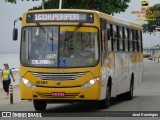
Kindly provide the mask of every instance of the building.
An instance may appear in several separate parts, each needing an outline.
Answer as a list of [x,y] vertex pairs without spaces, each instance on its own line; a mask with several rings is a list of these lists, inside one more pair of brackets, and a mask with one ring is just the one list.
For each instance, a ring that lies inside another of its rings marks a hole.
[[143,48],[143,54],[146,55],[150,55],[154,58],[158,58],[160,55],[160,45],[158,45],[156,46]]

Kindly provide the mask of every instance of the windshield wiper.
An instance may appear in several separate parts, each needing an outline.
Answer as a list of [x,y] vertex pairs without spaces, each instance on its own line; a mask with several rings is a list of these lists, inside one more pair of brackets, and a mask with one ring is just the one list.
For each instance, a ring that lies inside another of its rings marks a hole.
[[83,24],[83,22],[80,22],[75,28],[72,32],[69,32],[71,33],[67,35],[67,31],[66,30],[65,41],[69,41],[73,36],[73,33],[77,31]]
[[45,33],[50,40],[53,40],[53,36],[49,36],[51,35],[46,31],[42,25],[39,25],[41,24],[36,22],[37,26]]

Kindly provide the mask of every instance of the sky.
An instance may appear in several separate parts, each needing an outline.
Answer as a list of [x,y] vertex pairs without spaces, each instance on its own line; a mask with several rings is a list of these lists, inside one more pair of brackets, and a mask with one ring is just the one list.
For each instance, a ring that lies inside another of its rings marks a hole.
[[12,38],[12,32],[14,24],[14,20],[22,16],[25,11],[26,13],[26,11],[34,6],[40,5],[41,3],[42,2],[38,1],[33,2],[32,0],[28,1],[24,0],[25,1],[18,0],[17,4],[13,4],[8,2],[5,2],[5,0],[0,0],[0,37],[0,53],[9,52],[7,53],[15,52],[19,52],[20,48],[20,34],[21,22],[17,22],[16,27],[17,27],[19,32],[19,36],[17,41],[13,41]]
[[[17,22],[16,27],[19,28],[19,36],[17,41],[13,41],[12,38],[13,23],[15,19],[22,16],[24,12],[33,7],[33,6],[37,6],[41,4],[41,1],[42,0],[33,2],[32,0],[28,1],[24,0],[23,2],[20,0],[18,0],[17,4],[14,4],[5,2],[5,0],[1,0],[0,3],[0,41],[0,53],[4,53],[9,52],[7,53],[15,52],[19,52],[20,46],[20,32],[21,22]],[[132,13],[130,12],[137,10],[139,11],[141,9],[140,2],[143,0],[132,0],[129,4],[129,6],[124,13],[122,12],[119,14],[115,14],[115,16],[126,20],[135,22],[142,25],[144,22],[145,21],[141,22],[136,20],[137,16],[137,15],[130,14]],[[159,32],[156,36],[147,34],[143,34],[143,38],[144,46],[145,47],[153,46],[157,44],[160,44],[160,34]],[[160,3],[159,0],[149,0],[150,2],[150,6],[154,5],[155,4]],[[62,7],[63,9],[63,6]]]

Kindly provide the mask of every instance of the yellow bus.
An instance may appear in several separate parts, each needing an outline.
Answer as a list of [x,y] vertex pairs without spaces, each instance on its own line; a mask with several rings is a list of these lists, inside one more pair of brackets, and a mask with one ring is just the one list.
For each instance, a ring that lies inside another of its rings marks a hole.
[[[28,11],[23,14],[22,21],[20,52],[20,92],[22,100],[33,100],[35,110],[46,110],[47,103],[62,102],[71,102],[96,101],[101,108],[105,108],[109,107],[111,97],[116,97],[122,93],[126,99],[132,99],[134,88],[138,86],[142,81],[143,65],[142,42],[142,31],[140,25],[105,14],[98,11],[89,10],[67,9],[60,9],[54,10],[50,9],[48,10],[44,10]],[[14,28],[13,33],[13,39],[17,40],[17,28]]]

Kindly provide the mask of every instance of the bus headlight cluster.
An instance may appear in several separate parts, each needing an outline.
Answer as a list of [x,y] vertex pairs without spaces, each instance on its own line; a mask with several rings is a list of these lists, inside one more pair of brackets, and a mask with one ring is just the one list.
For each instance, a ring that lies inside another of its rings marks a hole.
[[86,89],[90,87],[96,83],[97,83],[98,80],[99,82],[99,78],[95,78],[93,79],[92,79],[81,86],[83,89]]
[[24,78],[21,78],[21,82],[25,85],[30,88],[35,88],[35,85],[28,80]]

